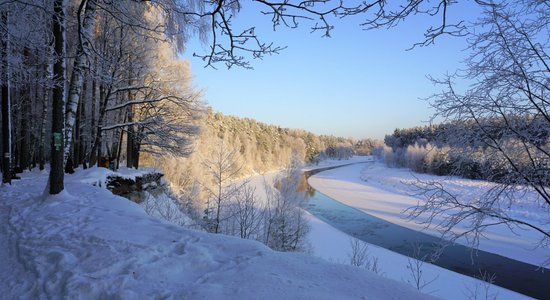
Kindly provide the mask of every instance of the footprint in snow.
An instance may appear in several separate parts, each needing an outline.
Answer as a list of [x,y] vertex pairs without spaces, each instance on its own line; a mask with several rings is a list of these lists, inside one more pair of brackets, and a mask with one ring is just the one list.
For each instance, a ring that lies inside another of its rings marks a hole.
[[186,253],[185,248],[185,244],[183,244],[179,243],[181,244],[176,244],[174,247],[174,253],[178,255],[184,255]]

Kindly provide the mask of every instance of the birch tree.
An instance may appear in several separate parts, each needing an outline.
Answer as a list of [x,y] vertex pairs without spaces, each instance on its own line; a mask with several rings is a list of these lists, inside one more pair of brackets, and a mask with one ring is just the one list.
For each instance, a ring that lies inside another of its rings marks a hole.
[[70,158],[70,152],[73,142],[73,132],[77,109],[80,102],[82,91],[82,86],[84,81],[85,71],[88,67],[88,60],[92,37],[92,30],[95,25],[97,0],[81,0],[77,13],[78,24],[77,25],[78,35],[77,49],[72,70],[70,83],[68,91],[68,97],[66,105],[65,121],[64,148],[64,163]]

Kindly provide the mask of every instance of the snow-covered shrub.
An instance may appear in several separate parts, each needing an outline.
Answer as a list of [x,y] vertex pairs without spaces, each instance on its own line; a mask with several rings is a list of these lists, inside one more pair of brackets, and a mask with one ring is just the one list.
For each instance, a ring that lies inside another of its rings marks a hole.
[[425,172],[426,170],[425,158],[429,150],[423,147],[416,144],[414,145],[409,145],[406,150],[404,159],[406,167],[407,167],[414,171],[419,172]]

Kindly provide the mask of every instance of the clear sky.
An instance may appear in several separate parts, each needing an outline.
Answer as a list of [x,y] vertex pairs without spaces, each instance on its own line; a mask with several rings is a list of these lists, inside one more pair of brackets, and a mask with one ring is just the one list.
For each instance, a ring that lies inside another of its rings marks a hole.
[[[425,77],[430,74],[436,77],[456,71],[466,54],[463,50],[467,47],[464,38],[444,37],[436,41],[435,45],[406,50],[416,42],[422,41],[424,30],[435,21],[424,16],[411,18],[396,28],[364,31],[358,25],[362,19],[336,20],[331,38],[321,38],[320,33],[310,33],[308,25],[304,23],[298,30],[279,29],[273,33],[269,17],[263,16],[253,9],[244,9],[235,20],[235,26],[256,26],[260,37],[279,45],[288,47],[279,54],[252,61],[253,70],[234,68],[228,69],[220,64],[217,70],[206,68],[200,59],[191,57],[193,52],[203,53],[207,50],[196,39],[190,42],[183,56],[191,61],[195,86],[204,90],[205,100],[214,110],[227,114],[253,118],[259,121],[291,128],[302,128],[316,133],[359,138],[381,138],[395,129],[427,124],[433,112],[426,101],[421,100],[440,90]],[[468,6],[457,7],[452,16],[457,18],[468,15]]]

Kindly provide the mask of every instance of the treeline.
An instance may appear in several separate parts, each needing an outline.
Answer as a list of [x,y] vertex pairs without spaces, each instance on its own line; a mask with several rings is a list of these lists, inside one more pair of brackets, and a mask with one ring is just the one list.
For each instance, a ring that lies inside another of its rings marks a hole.
[[[537,149],[550,149],[550,128],[546,127],[546,122],[539,118],[530,118],[511,117],[504,119],[490,119],[450,123],[404,129],[396,129],[392,135],[386,135],[384,141],[385,145],[375,151],[376,155],[384,160],[389,167],[407,167],[417,172],[441,175],[454,175],[472,179],[482,179],[495,182],[518,183],[522,181],[509,175],[512,170],[527,174],[541,168],[548,163],[544,157],[534,157]],[[515,164],[510,164],[511,159]]]
[[357,153],[365,155],[370,154],[376,145],[375,141],[365,140],[357,141],[353,139],[324,135],[316,135],[302,129],[291,129],[259,122],[253,119],[230,116],[208,109],[200,121],[201,132],[194,145],[193,154],[187,159],[183,158],[181,160],[194,164],[206,158],[218,144],[218,140],[224,140],[227,146],[238,151],[243,167],[240,175],[246,175],[265,172],[283,168],[294,158],[304,162],[313,162],[325,159],[346,159]]
[[525,139],[534,144],[539,145],[546,145],[550,136],[550,132],[548,126],[544,123],[548,122],[542,117],[527,117],[509,116],[506,118],[489,118],[449,123],[437,124],[426,126],[420,126],[403,129],[395,129],[393,134],[385,136],[384,143],[388,146],[394,148],[403,148],[413,145],[423,145],[427,143],[435,144],[439,147],[445,146],[460,147],[486,148],[493,144],[487,139],[502,140],[508,140],[515,138]]
[[192,190],[196,192],[201,191],[197,201],[205,202],[204,183],[209,176],[204,163],[219,153],[221,147],[226,151],[234,152],[234,159],[239,166],[238,171],[233,174],[231,179],[235,179],[285,168],[293,159],[302,162],[314,162],[324,158],[343,159],[348,158],[355,153],[354,149],[357,142],[352,139],[330,136],[319,136],[301,129],[290,129],[259,122],[253,119],[229,116],[207,109],[199,122],[201,130],[200,134],[195,140],[192,154],[188,157],[176,155],[166,155],[161,159],[146,159],[144,163],[159,167],[164,171],[174,190],[185,193]]

